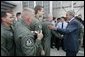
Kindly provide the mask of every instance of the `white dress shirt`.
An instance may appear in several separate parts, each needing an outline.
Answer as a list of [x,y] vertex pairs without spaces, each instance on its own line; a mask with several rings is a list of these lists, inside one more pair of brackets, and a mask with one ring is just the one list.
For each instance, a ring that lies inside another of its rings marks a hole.
[[[68,24],[68,23],[64,21],[63,24],[63,29],[67,29],[66,28]],[[57,25],[58,28],[62,28],[62,22],[59,22]]]

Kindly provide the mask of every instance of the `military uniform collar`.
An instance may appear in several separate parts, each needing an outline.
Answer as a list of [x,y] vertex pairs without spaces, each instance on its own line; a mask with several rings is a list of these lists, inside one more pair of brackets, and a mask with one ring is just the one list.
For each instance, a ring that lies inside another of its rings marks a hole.
[[39,17],[35,16],[35,18],[39,20],[41,23],[42,21],[42,17]]
[[23,24],[27,26],[27,25],[24,21],[22,17],[21,21]]
[[7,27],[3,24],[1,24],[1,27],[7,30],[10,30],[12,28],[8,27]]

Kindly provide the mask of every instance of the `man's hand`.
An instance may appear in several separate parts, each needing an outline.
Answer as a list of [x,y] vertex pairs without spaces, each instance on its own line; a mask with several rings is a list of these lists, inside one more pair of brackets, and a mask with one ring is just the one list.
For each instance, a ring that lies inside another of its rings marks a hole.
[[53,30],[57,29],[57,28],[51,25],[48,25],[49,30],[50,29],[54,29]]
[[37,31],[34,32],[37,34],[37,39],[40,40],[43,38],[42,30],[41,32]]

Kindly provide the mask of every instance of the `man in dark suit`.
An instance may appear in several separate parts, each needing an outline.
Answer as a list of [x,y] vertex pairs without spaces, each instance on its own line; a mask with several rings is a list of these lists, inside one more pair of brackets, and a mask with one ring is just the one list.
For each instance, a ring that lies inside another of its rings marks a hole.
[[48,26],[50,30],[51,29],[52,29],[59,32],[65,36],[63,37],[64,39],[64,48],[66,52],[66,56],[76,56],[77,52],[78,54],[79,48],[79,40],[78,40],[80,32],[79,31],[81,26],[80,25],[76,19],[74,17],[75,13],[71,10],[72,11],[68,11],[66,14],[67,19],[69,23],[68,24],[68,25],[66,29],[61,29],[57,27],[54,27],[50,25]]

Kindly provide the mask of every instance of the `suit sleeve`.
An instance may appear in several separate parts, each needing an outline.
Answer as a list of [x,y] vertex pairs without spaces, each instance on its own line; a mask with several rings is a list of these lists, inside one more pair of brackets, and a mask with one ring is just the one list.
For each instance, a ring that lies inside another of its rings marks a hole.
[[76,30],[77,28],[78,30],[78,23],[77,22],[73,22],[65,29],[56,28],[58,29],[56,30],[62,34],[68,34]]

